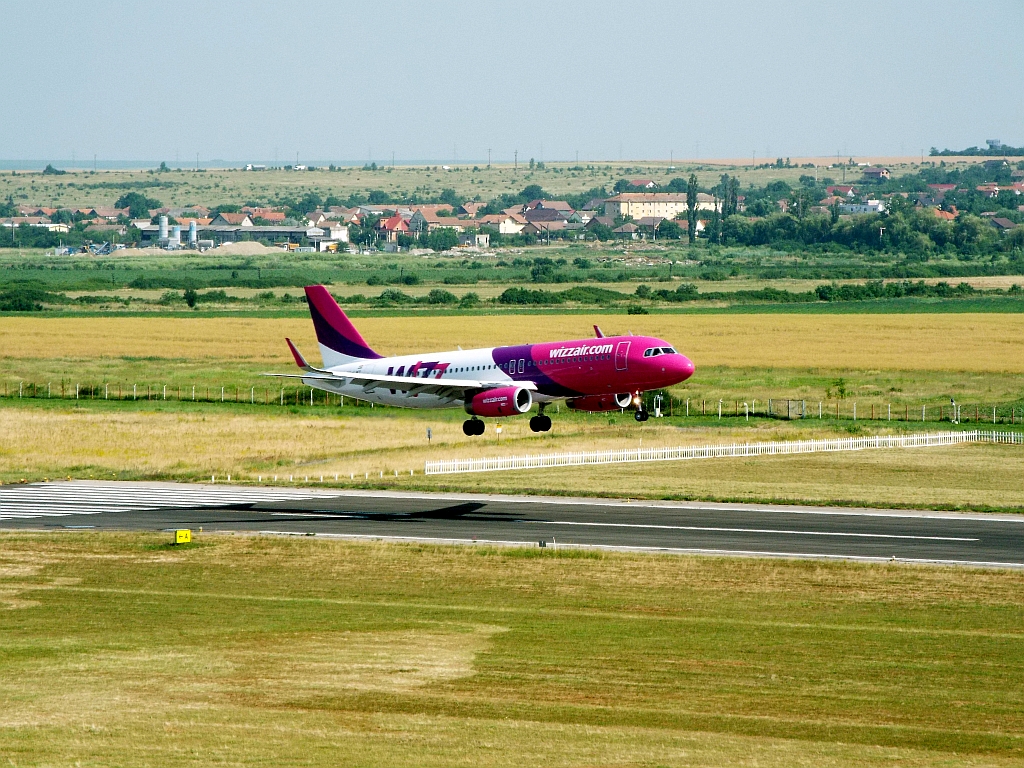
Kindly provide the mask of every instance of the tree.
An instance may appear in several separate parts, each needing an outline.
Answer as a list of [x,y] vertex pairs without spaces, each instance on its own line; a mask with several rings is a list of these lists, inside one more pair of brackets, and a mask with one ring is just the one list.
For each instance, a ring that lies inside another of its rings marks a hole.
[[659,225],[657,231],[659,236],[669,239],[680,239],[682,236],[682,228],[675,221],[665,219]]
[[67,171],[55,169],[51,164],[47,164],[47,165],[43,171],[43,175],[64,175]]
[[183,296],[184,300],[189,308],[195,308],[197,303],[198,297],[197,293],[194,289],[190,288],[184,291]]
[[137,192],[128,192],[120,197],[115,203],[115,208],[129,208],[129,216],[134,219],[149,218],[149,210],[162,207],[162,203],[158,200],[147,197]]
[[691,245],[695,242],[696,232],[696,223],[697,219],[696,214],[698,198],[698,185],[696,175],[691,173],[687,186],[687,209],[688,231],[688,240]]
[[614,187],[613,185],[613,190],[616,194],[628,191],[631,185],[629,181],[625,179],[621,179],[616,181]]
[[454,209],[459,207],[464,200],[458,196],[453,188],[443,188],[439,197],[440,202],[450,205]]
[[435,251],[440,252],[450,250],[458,245],[458,234],[452,228],[442,227],[430,232],[427,237],[427,246]]
[[600,223],[590,225],[589,229],[592,235],[598,240],[602,242],[612,240],[614,236],[613,233],[612,228]]
[[537,199],[542,199],[546,196],[540,185],[532,184],[524,188],[520,195],[524,202],[528,202]]

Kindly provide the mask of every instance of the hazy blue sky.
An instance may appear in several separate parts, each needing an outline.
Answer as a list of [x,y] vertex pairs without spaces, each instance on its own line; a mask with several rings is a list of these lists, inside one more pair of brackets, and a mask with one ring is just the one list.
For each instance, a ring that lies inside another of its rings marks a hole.
[[418,161],[485,160],[491,147],[494,160],[529,159],[597,159],[731,157],[826,154],[914,154],[933,145],[960,148],[992,138],[1024,145],[1024,4],[1021,0],[856,2],[568,2],[320,3],[60,2],[28,3],[0,1],[0,159],[144,159],[190,162],[200,159],[318,161]]

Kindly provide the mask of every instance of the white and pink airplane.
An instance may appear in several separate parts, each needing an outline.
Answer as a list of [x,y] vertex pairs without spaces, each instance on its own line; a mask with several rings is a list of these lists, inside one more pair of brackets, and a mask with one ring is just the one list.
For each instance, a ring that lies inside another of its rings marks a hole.
[[323,361],[323,369],[310,366],[290,339],[285,339],[302,374],[270,374],[300,379],[309,387],[370,402],[411,408],[432,409],[462,407],[471,417],[462,424],[465,435],[482,435],[485,429],[481,417],[504,417],[525,414],[537,403],[539,412],[529,420],[534,433],[551,429],[551,418],[543,413],[547,404],[564,399],[570,409],[591,412],[610,411],[633,406],[637,422],[647,421],[648,413],[642,406],[642,391],[674,385],[694,375],[694,364],[666,341],[651,337],[630,335],[605,337],[595,325],[596,338],[390,357],[383,357],[372,350],[324,286],[307,286],[305,290]]

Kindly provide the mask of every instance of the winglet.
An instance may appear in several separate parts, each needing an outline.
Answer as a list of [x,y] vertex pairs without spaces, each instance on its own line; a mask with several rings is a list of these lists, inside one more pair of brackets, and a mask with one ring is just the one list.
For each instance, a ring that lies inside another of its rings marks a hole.
[[596,338],[605,338],[605,336],[599,326],[595,324],[593,327],[595,332]]
[[311,366],[306,361],[301,353],[290,339],[286,337],[286,341],[296,363],[299,368],[308,371],[312,370]]

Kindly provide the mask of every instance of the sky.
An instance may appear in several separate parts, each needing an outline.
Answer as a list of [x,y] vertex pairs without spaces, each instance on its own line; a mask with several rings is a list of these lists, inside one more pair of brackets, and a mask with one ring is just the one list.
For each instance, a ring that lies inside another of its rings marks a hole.
[[1010,0],[825,3],[796,0],[784,2],[488,2],[290,3],[81,1],[35,4],[0,0],[0,158],[91,164],[92,160],[165,160],[173,167],[218,159],[241,162],[476,162],[521,160],[607,160],[848,155],[916,155],[933,147],[964,148],[992,138],[1024,146],[1024,1]]

